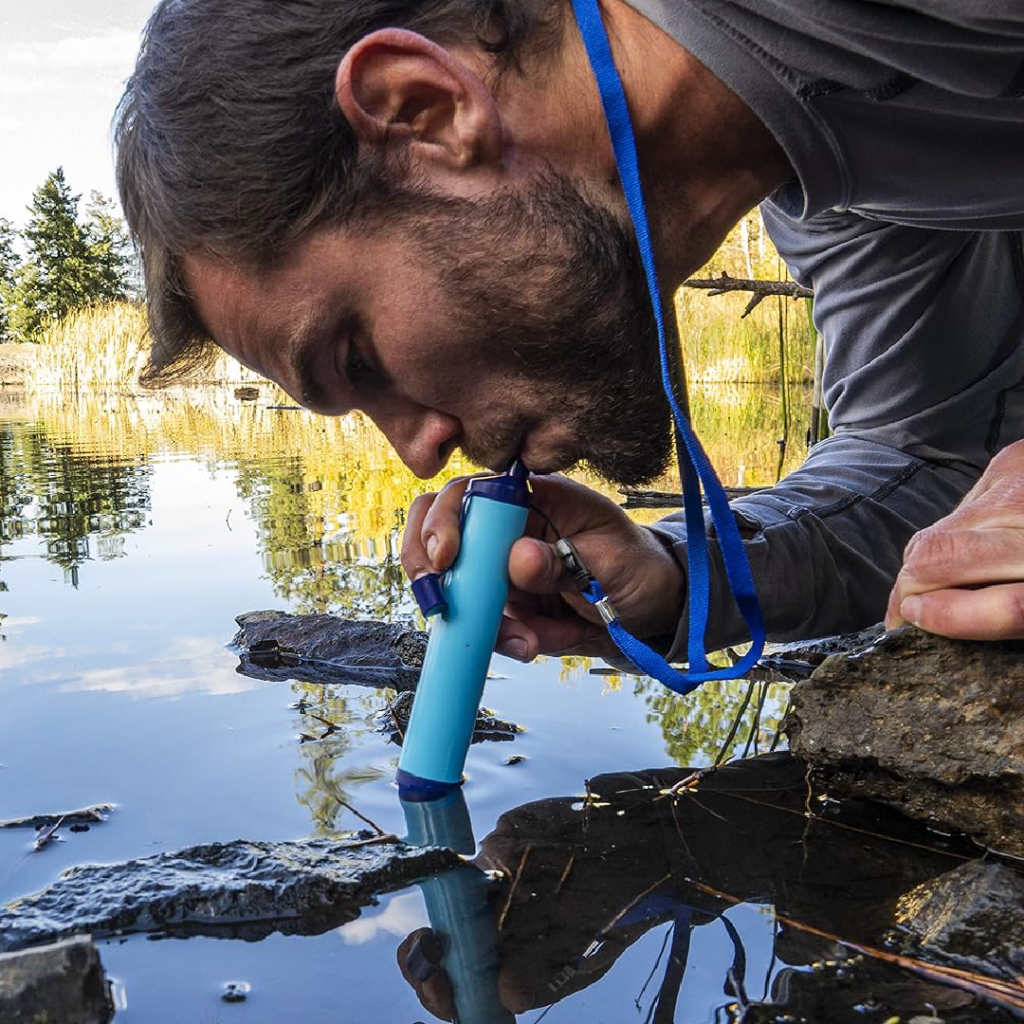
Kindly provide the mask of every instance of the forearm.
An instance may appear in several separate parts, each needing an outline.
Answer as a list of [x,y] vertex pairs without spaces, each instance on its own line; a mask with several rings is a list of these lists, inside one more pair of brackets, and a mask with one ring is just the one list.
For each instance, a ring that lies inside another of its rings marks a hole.
[[[827,635],[861,628],[880,620],[910,536],[949,513],[976,480],[965,471],[918,459],[899,450],[844,434],[816,446],[803,466],[772,488],[732,502],[740,524],[770,639],[780,641]],[[709,650],[744,641],[747,630],[731,596],[718,546],[712,535],[709,551],[711,560],[711,611],[707,639]],[[682,513],[672,514],[651,527],[686,566],[686,531]],[[673,657],[686,657],[686,608],[670,651]]]

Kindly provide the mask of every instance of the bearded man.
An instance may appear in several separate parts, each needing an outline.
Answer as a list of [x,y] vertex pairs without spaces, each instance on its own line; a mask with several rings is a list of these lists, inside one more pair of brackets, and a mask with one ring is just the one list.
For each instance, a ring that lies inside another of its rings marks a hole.
[[[596,87],[568,0],[161,0],[117,116],[118,169],[122,203],[144,259],[153,345],[149,382],[167,381],[218,345],[310,408],[331,416],[359,408],[378,424],[407,465],[424,479],[437,474],[455,448],[497,470],[518,453],[532,472],[549,475],[583,461],[611,481],[635,484],[663,472],[671,454],[670,416],[659,383],[653,318]],[[815,322],[829,344],[825,394],[834,435],[776,487],[733,503],[773,640],[855,629],[883,616],[947,635],[986,639],[1024,635],[1024,10],[1008,0],[961,5],[949,0],[601,0],[600,5],[634,124],[661,291],[666,295],[709,258],[738,219],[760,201],[766,226],[796,279],[815,289]],[[536,479],[536,503],[578,547],[631,631],[678,655],[686,651],[686,530],[679,515],[640,528],[602,496],[562,478]],[[497,649],[521,659],[563,651],[609,652],[595,613],[578,597],[538,519],[509,560],[513,588]],[[410,508],[402,561],[412,576],[445,568],[456,557],[462,480]],[[712,536],[711,648],[744,638]]]

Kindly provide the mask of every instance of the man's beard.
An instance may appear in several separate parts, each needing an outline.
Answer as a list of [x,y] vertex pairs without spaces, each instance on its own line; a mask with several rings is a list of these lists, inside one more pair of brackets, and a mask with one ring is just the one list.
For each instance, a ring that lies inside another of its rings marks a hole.
[[[484,364],[497,364],[508,377],[511,395],[526,386],[562,424],[570,426],[571,448],[557,452],[557,465],[540,469],[564,469],[580,461],[612,483],[636,485],[663,474],[672,453],[671,415],[661,386],[656,328],[638,249],[633,239],[604,208],[586,198],[569,179],[549,171],[528,189],[508,189],[483,199],[456,199],[419,192],[405,204],[410,238],[428,264],[437,270],[452,321],[466,338],[466,351]],[[496,413],[487,432],[466,436],[461,447],[472,460],[487,465],[496,453],[508,452],[531,424],[512,408],[504,415]]]

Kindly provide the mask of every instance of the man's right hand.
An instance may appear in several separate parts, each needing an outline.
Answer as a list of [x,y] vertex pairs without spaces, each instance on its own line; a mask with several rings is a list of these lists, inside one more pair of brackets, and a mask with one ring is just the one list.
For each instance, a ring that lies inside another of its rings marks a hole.
[[[577,591],[572,577],[566,572],[553,546],[558,537],[543,516],[550,520],[561,536],[571,540],[615,607],[627,629],[643,638],[675,633],[685,602],[685,575],[670,551],[652,532],[633,522],[614,502],[589,488],[562,477],[531,477],[534,510],[529,515],[525,536],[513,545],[509,560],[510,592],[496,647],[498,652],[526,662],[541,654],[576,653],[595,656],[617,655],[596,611]],[[452,480],[440,492],[422,495],[410,507],[402,548],[402,564],[412,580],[427,572],[442,572],[451,566],[458,552],[460,508],[469,477]]]

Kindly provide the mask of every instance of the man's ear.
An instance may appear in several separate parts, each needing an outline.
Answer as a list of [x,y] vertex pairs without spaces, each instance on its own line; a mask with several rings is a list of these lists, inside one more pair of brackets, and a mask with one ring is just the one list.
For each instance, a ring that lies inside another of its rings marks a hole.
[[341,62],[336,75],[335,88],[338,103],[360,142],[374,146],[396,142],[407,145],[415,156],[454,171],[501,162],[503,150],[502,125],[492,93],[478,75],[447,50],[420,35],[404,29],[390,28],[372,32],[354,45]]

